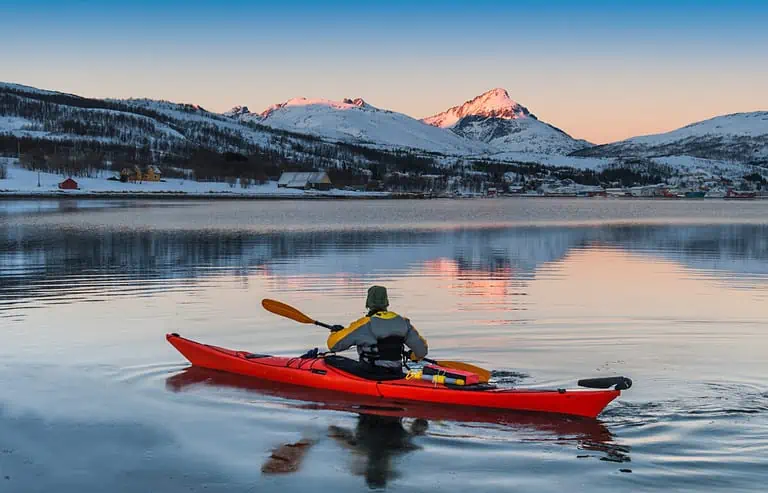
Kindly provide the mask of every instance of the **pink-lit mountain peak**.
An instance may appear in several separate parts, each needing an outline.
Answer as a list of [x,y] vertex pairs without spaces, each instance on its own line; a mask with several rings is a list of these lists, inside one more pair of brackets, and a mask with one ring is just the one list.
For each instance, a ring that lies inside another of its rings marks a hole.
[[261,113],[261,118],[266,118],[276,111],[284,108],[313,106],[326,107],[335,110],[346,110],[356,108],[374,109],[361,98],[345,98],[341,101],[336,101],[320,98],[313,98],[297,97],[289,100],[283,103],[272,105]]
[[454,106],[446,111],[424,119],[424,123],[444,128],[452,126],[464,117],[471,116],[479,116],[491,118],[516,119],[528,117],[530,113],[528,109],[511,99],[508,92],[502,88],[494,88],[458,106]]

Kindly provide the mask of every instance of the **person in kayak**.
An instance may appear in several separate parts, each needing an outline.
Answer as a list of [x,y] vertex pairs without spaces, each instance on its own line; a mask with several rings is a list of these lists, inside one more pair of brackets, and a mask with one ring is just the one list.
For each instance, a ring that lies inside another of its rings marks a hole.
[[366,303],[367,315],[353,322],[347,327],[336,325],[332,327],[327,342],[330,351],[337,352],[356,346],[360,362],[375,373],[402,374],[402,357],[405,351],[404,345],[410,349],[409,357],[413,361],[419,361],[427,355],[428,351],[427,341],[422,337],[408,319],[388,310],[389,302],[386,288],[382,286],[371,286],[368,290]]

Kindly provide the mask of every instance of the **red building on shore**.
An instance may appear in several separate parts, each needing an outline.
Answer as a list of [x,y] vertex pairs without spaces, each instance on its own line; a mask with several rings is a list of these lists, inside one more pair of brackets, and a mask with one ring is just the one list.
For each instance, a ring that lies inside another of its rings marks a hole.
[[79,187],[76,181],[71,178],[67,178],[58,185],[60,189],[69,190],[75,190],[79,189]]

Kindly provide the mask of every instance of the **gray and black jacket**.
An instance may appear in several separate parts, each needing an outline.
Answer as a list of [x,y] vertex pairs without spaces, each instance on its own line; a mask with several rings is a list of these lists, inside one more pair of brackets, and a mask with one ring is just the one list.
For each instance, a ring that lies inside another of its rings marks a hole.
[[361,361],[383,367],[396,368],[401,367],[401,353],[403,349],[403,344],[412,350],[414,356],[417,361],[425,357],[428,351],[427,341],[421,336],[408,319],[390,311],[378,311],[353,322],[347,327],[330,334],[327,343],[329,350],[335,352],[346,350],[352,346],[356,346]]

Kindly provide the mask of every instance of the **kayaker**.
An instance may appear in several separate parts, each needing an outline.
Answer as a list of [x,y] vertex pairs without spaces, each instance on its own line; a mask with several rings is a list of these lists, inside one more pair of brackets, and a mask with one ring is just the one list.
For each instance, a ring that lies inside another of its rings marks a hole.
[[329,351],[338,352],[356,346],[360,361],[375,372],[392,373],[402,373],[402,358],[406,345],[410,350],[409,356],[412,361],[419,361],[427,355],[428,349],[427,341],[422,337],[408,319],[388,310],[389,302],[386,287],[373,285],[368,289],[366,303],[367,315],[353,322],[347,327],[336,325],[332,327],[327,343]]

